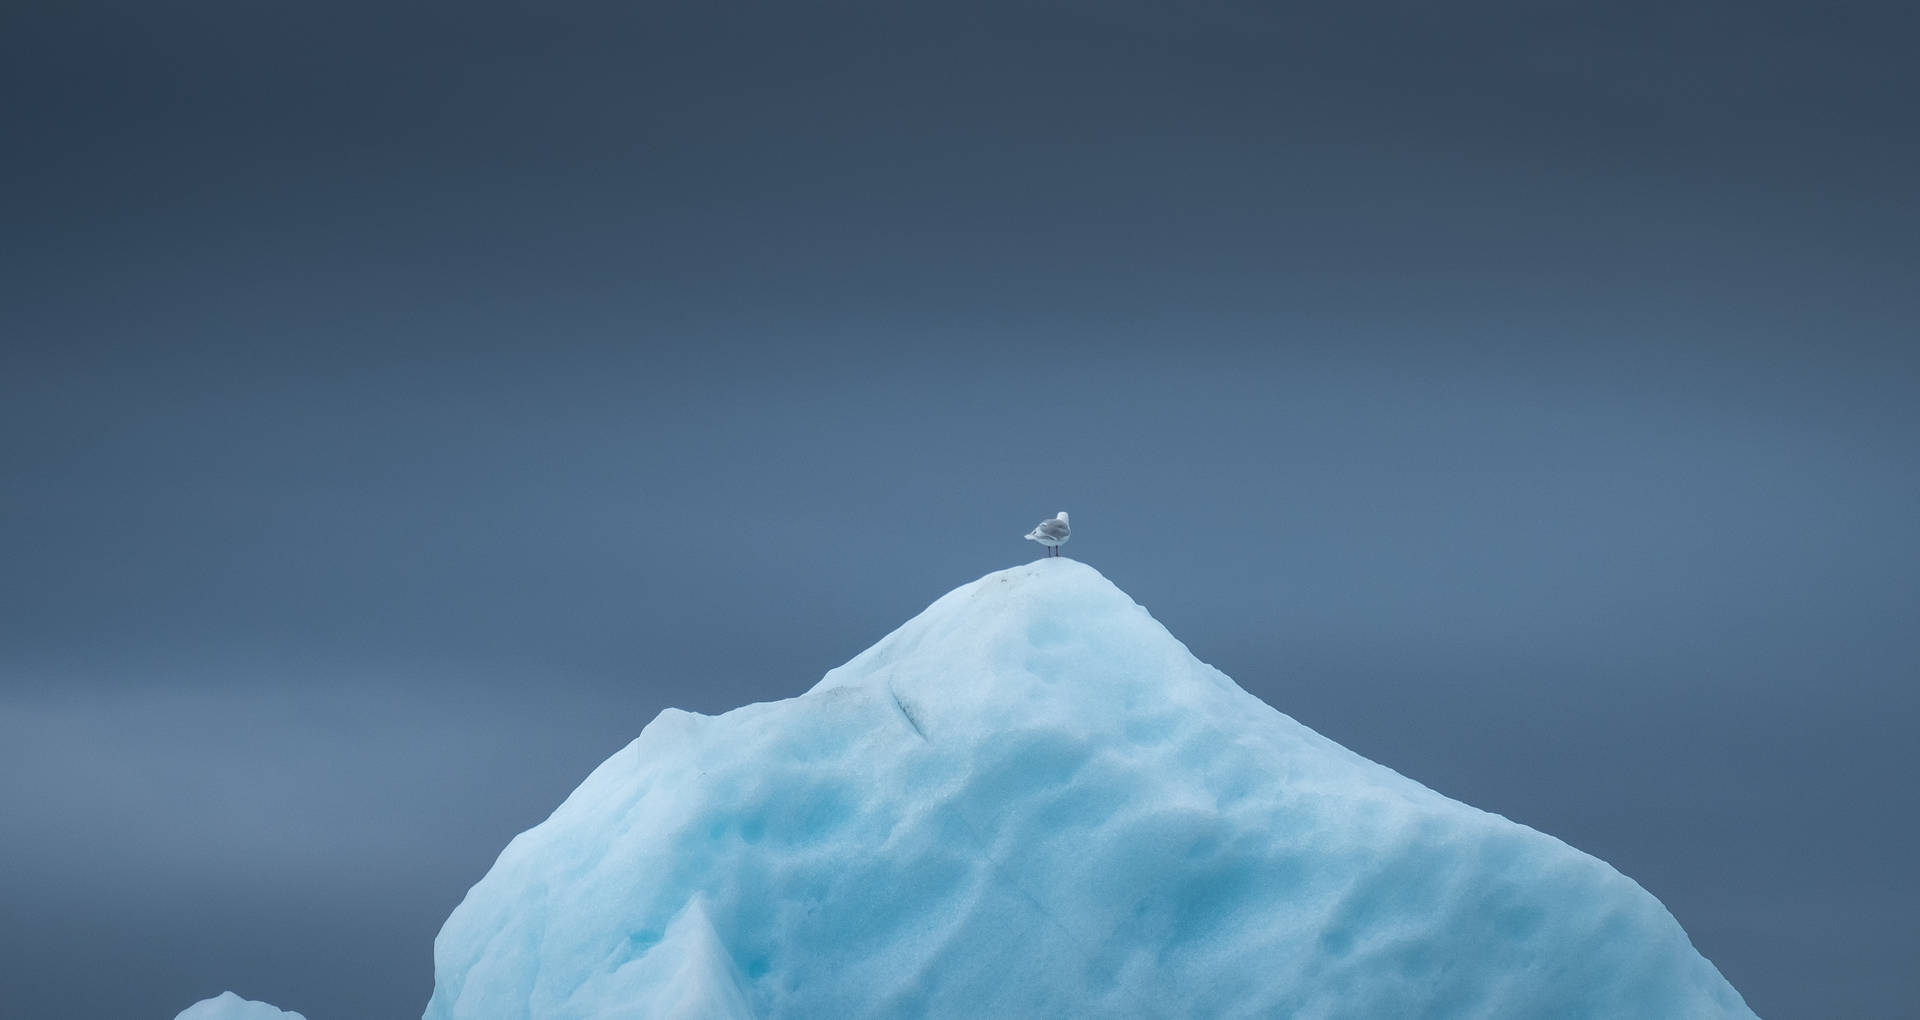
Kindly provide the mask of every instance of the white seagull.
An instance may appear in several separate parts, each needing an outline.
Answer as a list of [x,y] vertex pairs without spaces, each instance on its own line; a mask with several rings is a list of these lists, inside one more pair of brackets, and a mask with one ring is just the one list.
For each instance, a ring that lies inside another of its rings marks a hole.
[[1055,518],[1042,521],[1025,538],[1039,543],[1049,549],[1049,556],[1058,556],[1058,546],[1064,545],[1070,539],[1070,530],[1067,511],[1060,511]]

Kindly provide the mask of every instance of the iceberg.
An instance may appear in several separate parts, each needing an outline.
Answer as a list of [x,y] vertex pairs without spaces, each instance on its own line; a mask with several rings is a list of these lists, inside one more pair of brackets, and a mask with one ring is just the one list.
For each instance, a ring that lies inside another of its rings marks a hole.
[[435,940],[435,985],[425,1020],[640,1018],[1123,1017],[1752,1017],[1743,1000],[1654,897],[1609,866],[1543,833],[1444,797],[1325,738],[1247,693],[1202,661],[1096,570],[1061,557],[994,573],[957,589],[797,697],[709,716],[668,709],[591,774],[546,821],[515,838],[454,911]]
[[227,991],[218,996],[200,1001],[178,1014],[174,1020],[306,1020],[301,1014],[289,1011],[284,1011],[265,1003],[244,999],[231,991]]

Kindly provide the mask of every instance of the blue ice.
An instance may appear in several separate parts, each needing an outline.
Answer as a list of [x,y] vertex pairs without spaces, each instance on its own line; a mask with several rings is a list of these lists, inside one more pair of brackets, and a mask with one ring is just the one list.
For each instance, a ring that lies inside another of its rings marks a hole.
[[1202,661],[1093,568],[1054,558],[991,574],[952,592],[798,697],[708,717],[669,709],[596,770],[546,821],[515,838],[446,922],[435,943],[435,986],[425,1019],[1052,1017],[1751,1017],[1742,999],[1653,896],[1605,863],[1529,827],[1449,799],[1339,746],[1248,694]]

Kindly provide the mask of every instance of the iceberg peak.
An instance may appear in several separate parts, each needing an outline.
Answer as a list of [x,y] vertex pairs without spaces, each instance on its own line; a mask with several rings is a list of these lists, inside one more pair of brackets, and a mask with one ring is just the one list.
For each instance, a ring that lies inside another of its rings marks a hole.
[[1656,899],[1610,867],[1542,833],[1445,798],[1312,732],[1208,667],[1099,571],[1067,558],[1047,558],[963,584],[797,697],[708,717],[668,710],[598,769],[542,824],[516,838],[448,920],[435,944],[436,986],[426,1020],[640,1016],[792,1017],[1165,1016],[1751,1016],[1741,1000]]

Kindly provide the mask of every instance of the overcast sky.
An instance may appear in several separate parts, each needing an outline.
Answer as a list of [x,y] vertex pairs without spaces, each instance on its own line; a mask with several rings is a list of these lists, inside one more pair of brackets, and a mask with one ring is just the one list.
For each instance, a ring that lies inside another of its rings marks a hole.
[[432,935],[497,852],[668,705],[710,712],[796,694],[952,587],[1039,553],[1018,538],[1043,514],[1074,512],[1074,555],[1106,573],[1205,659],[1308,726],[1444,793],[1537,827],[1607,860],[1656,894],[1763,1017],[1920,1014],[1914,820],[1920,619],[1920,148],[1915,17],[1904,4],[1329,4],[1279,14],[1254,3],[367,5],[68,3],[8,4],[0,24],[0,818],[0,1002],[22,1017],[161,1018],[226,987],[325,1020],[417,1016],[430,994]]

